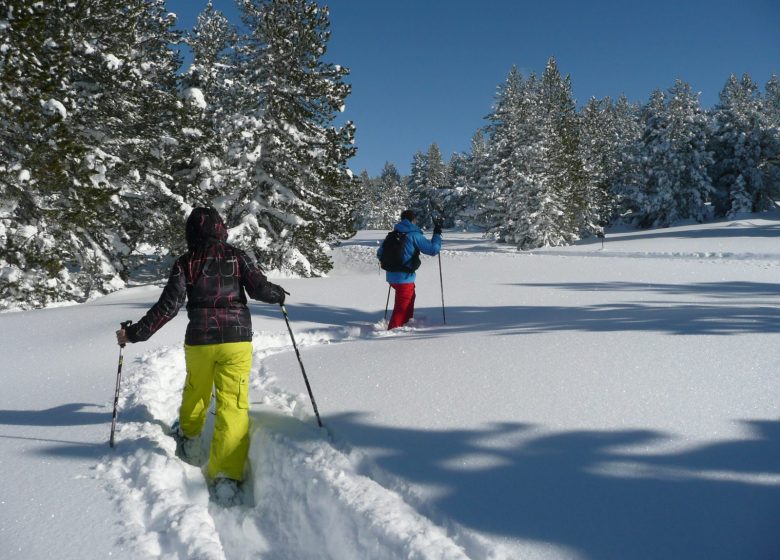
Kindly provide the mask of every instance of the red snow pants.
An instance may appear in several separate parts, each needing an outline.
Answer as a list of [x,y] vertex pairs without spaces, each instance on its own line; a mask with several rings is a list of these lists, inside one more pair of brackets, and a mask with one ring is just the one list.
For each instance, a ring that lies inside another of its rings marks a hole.
[[402,326],[408,322],[414,316],[415,287],[415,283],[392,283],[391,286],[395,291],[395,296],[393,312],[388,326],[388,330]]

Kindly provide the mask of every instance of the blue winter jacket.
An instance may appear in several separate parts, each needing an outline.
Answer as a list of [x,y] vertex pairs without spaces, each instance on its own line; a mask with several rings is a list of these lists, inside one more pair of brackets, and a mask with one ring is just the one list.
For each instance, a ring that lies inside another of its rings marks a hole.
[[[394,231],[407,233],[405,244],[404,257],[404,263],[411,263],[415,250],[419,249],[421,253],[432,256],[438,255],[441,248],[441,234],[434,234],[430,241],[425,238],[420,228],[405,218],[404,220],[394,226]],[[414,283],[417,275],[413,272],[409,273],[405,272],[396,272],[386,271],[386,279],[388,283]],[[381,244],[377,252],[377,258],[381,257],[383,248]]]

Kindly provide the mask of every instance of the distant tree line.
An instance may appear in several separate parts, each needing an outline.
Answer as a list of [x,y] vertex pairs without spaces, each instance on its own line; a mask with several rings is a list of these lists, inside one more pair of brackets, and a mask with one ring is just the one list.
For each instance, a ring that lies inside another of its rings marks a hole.
[[714,108],[704,111],[689,84],[678,80],[668,91],[655,90],[646,104],[630,103],[623,95],[616,100],[592,98],[579,111],[572,97],[570,76],[562,76],[553,57],[541,76],[524,76],[514,67],[500,87],[486,125],[475,133],[468,153],[455,153],[446,163],[437,145],[413,155],[409,177],[400,177],[395,165],[388,163],[379,178],[370,178],[365,172],[360,175],[363,205],[356,210],[356,226],[364,228],[391,228],[402,206],[414,208],[424,225],[435,210],[445,216],[449,227],[481,229],[498,240],[525,249],[563,245],[591,235],[609,224],[628,223],[640,227],[661,227],[687,220],[701,221],[769,210],[780,197],[780,79],[772,74],[762,93],[749,75],[729,77]]
[[[174,30],[175,17],[166,10],[164,0],[73,0],[5,0],[0,7],[0,309],[37,307],[58,301],[79,301],[120,288],[139,266],[139,259],[183,252],[183,221],[195,205],[214,205],[226,218],[232,241],[249,251],[262,266],[310,276],[325,273],[331,266],[328,244],[353,235],[351,215],[358,189],[346,162],[354,153],[354,126],[333,124],[351,89],[344,81],[348,69],[323,61],[330,35],[328,12],[312,0],[237,0],[242,22],[237,28],[209,4],[189,33]],[[187,45],[194,57],[185,72],[177,45]]]

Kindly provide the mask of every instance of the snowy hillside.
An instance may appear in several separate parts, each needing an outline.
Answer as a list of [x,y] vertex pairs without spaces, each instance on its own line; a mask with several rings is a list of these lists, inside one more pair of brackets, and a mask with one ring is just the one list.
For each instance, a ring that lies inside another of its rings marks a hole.
[[138,320],[159,294],[159,286],[138,286],[83,305],[0,315],[3,393],[0,408],[0,550],[4,559],[42,560],[50,558],[357,559],[777,559],[780,555],[780,352],[776,343],[780,330],[780,216],[646,231],[608,232],[606,242],[587,241],[575,246],[521,253],[465,233],[445,232],[441,261],[446,319],[443,323],[438,259],[425,258],[419,276],[415,326],[388,333],[380,328],[388,291],[373,255],[384,232],[362,232],[334,251],[335,269],[327,279],[277,279],[291,294],[287,308],[325,428],[318,428],[279,307],[253,303],[255,363],[253,372],[251,469],[242,506],[225,510],[211,503],[201,471],[180,461],[163,429],[175,418],[184,374],[182,340],[186,318],[183,313],[147,342],[126,347],[116,449],[108,447],[118,351],[113,334],[121,320]]

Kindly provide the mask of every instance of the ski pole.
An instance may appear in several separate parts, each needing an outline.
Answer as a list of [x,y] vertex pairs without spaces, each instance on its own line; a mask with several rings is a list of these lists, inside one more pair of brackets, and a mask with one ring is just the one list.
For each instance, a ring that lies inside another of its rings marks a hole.
[[[115,443],[115,432],[117,416],[117,412],[120,388],[121,377],[121,373],[123,362],[123,349],[126,344],[120,344],[119,358],[118,363],[117,376],[114,400],[110,438],[109,444],[112,449]],[[133,321],[126,321],[119,324],[122,330],[126,329]]]
[[285,320],[292,342],[303,376],[308,393],[310,397],[319,427],[322,427],[322,423],[318,411],[317,407],[301,357],[292,331],[286,309],[283,303],[279,303],[284,316]]
[[[446,320],[444,300],[443,285],[443,280],[441,260],[441,252],[439,252],[438,257],[440,277],[441,297],[442,305],[442,309],[443,323],[446,324]],[[434,231],[438,224],[439,228],[443,223],[444,219],[441,215],[441,213],[436,204],[432,202],[434,210],[438,216],[432,216],[432,220],[434,227]]]
[[387,319],[387,314],[389,306],[389,299],[390,295],[391,287],[392,286],[388,285],[388,291],[387,296],[386,307],[384,317],[386,321]]
[[440,279],[441,295],[442,307],[443,323],[446,324],[446,320],[444,300],[443,287],[443,279],[441,261],[441,252],[438,256],[439,263]]

